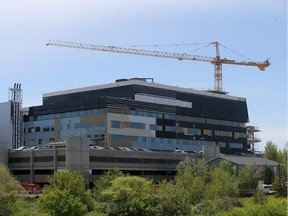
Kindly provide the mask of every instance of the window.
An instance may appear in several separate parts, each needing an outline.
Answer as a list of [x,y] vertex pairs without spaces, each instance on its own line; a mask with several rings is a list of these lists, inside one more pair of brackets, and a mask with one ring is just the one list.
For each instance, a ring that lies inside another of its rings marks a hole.
[[74,129],[79,129],[80,127],[80,123],[74,123]]
[[[48,126],[44,126],[43,128],[43,132],[45,132],[50,131],[50,127]],[[54,128],[53,127],[53,129],[54,129]]]
[[120,128],[120,121],[111,121],[111,128]]
[[225,131],[215,130],[215,136],[221,136],[232,137],[232,132],[228,131]]
[[98,127],[104,127],[105,126],[105,122],[102,120],[101,119],[98,123]]
[[35,132],[35,128],[34,127],[30,127],[29,129],[28,127],[28,133],[34,133]]
[[89,122],[86,122],[82,123],[82,128],[86,128],[86,129],[90,128],[90,123]]
[[139,129],[145,129],[146,127],[147,126],[143,123],[139,123],[133,122],[130,124],[129,123],[130,128]]
[[243,144],[241,143],[231,143],[229,144],[230,148],[242,149],[243,148]]
[[36,129],[36,132],[40,132],[40,127],[36,127],[35,131]]
[[113,135],[111,136],[112,140],[113,141],[124,141],[124,136],[122,135]]
[[246,136],[246,133],[235,132],[234,134],[234,138],[237,139],[242,138],[246,138],[247,134]]
[[204,129],[203,132],[203,134],[208,136],[212,136],[212,130]]
[[174,126],[166,126],[166,131],[171,132],[176,132],[176,127]]

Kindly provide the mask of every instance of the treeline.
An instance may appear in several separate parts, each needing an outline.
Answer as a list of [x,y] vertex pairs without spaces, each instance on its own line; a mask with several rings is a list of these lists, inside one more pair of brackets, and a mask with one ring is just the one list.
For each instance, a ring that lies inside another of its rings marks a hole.
[[[89,216],[119,216],[123,215],[134,216],[154,216],[215,215],[225,216],[230,215],[256,215],[287,215],[287,184],[285,187],[285,182],[287,182],[287,163],[280,175],[273,176],[271,168],[267,167],[260,169],[253,165],[249,165],[243,168],[236,174],[228,161],[222,161],[218,167],[209,166],[204,160],[191,160],[187,159],[179,164],[177,168],[177,174],[172,181],[168,181],[156,182],[150,179],[126,175],[118,170],[112,170],[104,174],[99,180],[95,182],[92,190],[86,190],[86,184],[81,172],[62,171],[58,171],[49,180],[49,185],[44,191],[41,197],[38,200],[18,198],[15,189],[19,183],[11,176],[7,168],[0,164],[0,216],[5,215],[28,216],[80,216],[84,215]],[[272,197],[265,195],[261,190],[257,190],[248,203],[244,204],[239,196],[240,189],[255,189],[260,178],[271,182],[276,186],[279,193]],[[275,149],[274,143],[267,145],[271,149]],[[269,154],[265,149],[265,156]]]

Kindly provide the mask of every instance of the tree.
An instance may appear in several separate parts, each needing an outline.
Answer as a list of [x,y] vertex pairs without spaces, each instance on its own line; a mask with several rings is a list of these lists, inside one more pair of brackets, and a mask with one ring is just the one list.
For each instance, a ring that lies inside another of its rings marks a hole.
[[84,215],[87,211],[87,206],[83,203],[79,197],[76,197],[71,194],[68,190],[61,190],[58,188],[50,188],[46,190],[44,194],[40,197],[39,202],[41,206],[46,211],[52,216],[75,216]]
[[159,203],[159,215],[168,216],[173,216],[178,215],[176,216],[184,215],[188,215],[190,214],[191,206],[189,203],[185,202],[183,194],[181,194],[172,182],[168,182],[165,180],[160,183],[160,184],[156,194],[158,205]]
[[201,212],[205,215],[215,215],[222,211],[227,211],[233,208],[239,204],[237,199],[238,195],[238,183],[235,175],[232,168],[232,164],[228,161],[224,160],[220,162],[219,166],[214,168],[214,170],[211,170],[211,181],[206,184],[205,190],[204,199],[202,203],[202,210]]
[[134,216],[146,216],[155,215],[157,208],[154,190],[154,186],[151,180],[145,179],[140,177],[132,176],[122,176],[118,177],[112,181],[112,186],[102,191],[101,194],[105,199],[108,205],[106,211],[108,215],[115,216],[127,215]]
[[190,159],[187,159],[183,162],[179,163],[178,167],[177,168],[177,174],[175,178],[175,184],[177,189],[177,193],[181,194],[183,198],[183,202],[185,202],[189,204],[189,205],[196,204],[201,202],[203,198],[206,184],[210,181],[211,175],[209,166],[207,164],[204,159],[199,160],[195,161]]
[[273,141],[268,141],[266,144],[264,152],[264,157],[270,160],[277,161],[278,161],[278,149],[277,145],[272,142]]
[[257,167],[255,164],[251,165],[252,164],[248,164],[240,169],[238,173],[239,188],[242,189],[256,189],[258,182],[261,178],[262,174],[262,169],[257,168]]
[[[112,186],[112,181],[118,177],[125,176],[125,174],[118,169],[112,169],[114,170],[110,170],[104,173],[104,175],[102,175],[98,181],[94,182],[94,194],[93,194],[96,199],[96,200],[101,201],[101,192],[106,189]],[[105,201],[104,199],[103,201]]]
[[10,173],[7,167],[1,164],[0,165],[0,216],[8,216],[13,214],[15,208],[16,196],[16,189],[19,184],[16,180]]
[[221,199],[226,197],[233,198],[237,197],[238,195],[238,183],[234,174],[232,171],[232,165],[230,162],[226,161],[222,160],[224,161],[221,161],[219,167],[216,167],[212,173],[212,178],[211,182],[208,183],[205,191],[205,195],[206,199]]
[[71,215],[82,215],[88,211],[93,210],[93,202],[91,194],[85,190],[85,180],[83,176],[80,172],[63,171],[59,171],[54,174],[54,176],[48,179],[50,185],[45,189],[43,195],[39,198],[38,203],[43,210],[48,212],[52,215],[64,215],[62,216]]

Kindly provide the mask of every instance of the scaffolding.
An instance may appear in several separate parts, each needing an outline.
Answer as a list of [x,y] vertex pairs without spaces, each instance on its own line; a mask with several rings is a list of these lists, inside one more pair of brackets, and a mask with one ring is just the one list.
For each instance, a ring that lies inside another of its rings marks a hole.
[[255,143],[261,142],[261,138],[260,140],[259,135],[258,133],[262,131],[257,127],[253,126],[248,126],[246,127],[247,129],[247,144],[251,146],[251,151],[252,155],[255,155]]
[[19,148],[21,144],[22,136],[21,138],[22,116],[22,93],[21,84],[17,83],[16,82],[12,88],[9,88],[9,100],[11,103],[11,116],[12,136],[12,145],[14,149]]

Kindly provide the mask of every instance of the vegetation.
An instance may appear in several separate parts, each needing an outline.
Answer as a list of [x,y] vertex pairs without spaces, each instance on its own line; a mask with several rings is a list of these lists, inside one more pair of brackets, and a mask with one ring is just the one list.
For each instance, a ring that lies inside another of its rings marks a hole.
[[4,165],[0,164],[0,216],[9,216],[13,214],[15,210],[16,194],[16,192],[15,191],[18,185],[17,181],[14,178],[10,173],[8,169]]
[[[102,216],[135,215],[140,216],[153,215],[157,216],[206,215],[230,216],[252,215],[272,215],[287,216],[287,188],[285,184],[287,180],[287,146],[283,151],[278,149],[272,142],[268,142],[265,148],[265,157],[275,160],[284,165],[279,165],[277,175],[274,176],[271,167],[258,168],[254,165],[247,165],[235,173],[230,162],[222,161],[218,167],[209,166],[204,160],[193,160],[187,159],[179,164],[177,168],[177,174],[172,182],[165,180],[157,184],[151,180],[139,177],[126,175],[117,169],[109,171],[94,183],[93,193],[86,189],[85,180],[80,172],[64,171],[56,172],[53,177],[49,178],[49,185],[39,199],[23,198],[16,197],[16,189],[20,187],[18,182],[13,178],[5,166],[0,165],[0,215],[33,216],[63,216],[70,215]],[[255,189],[260,179],[268,183],[273,182],[274,188],[278,190],[277,196],[268,196],[261,190],[257,190],[252,198],[239,198],[239,189]]]
[[287,180],[288,170],[287,166],[288,166],[287,162],[288,156],[288,143],[286,143],[286,145],[284,149],[283,150],[279,149],[278,148],[276,144],[275,145],[272,141],[268,141],[265,147],[265,149],[264,156],[268,159],[276,161],[280,163],[277,170],[277,175],[273,177],[273,189],[277,191],[279,196],[287,196]]
[[43,194],[38,200],[38,205],[46,212],[53,216],[76,216],[85,214],[93,209],[93,203],[92,196],[89,191],[86,191],[85,186],[85,180],[80,172],[60,171],[57,171],[52,178],[49,178],[50,185],[45,189]]

